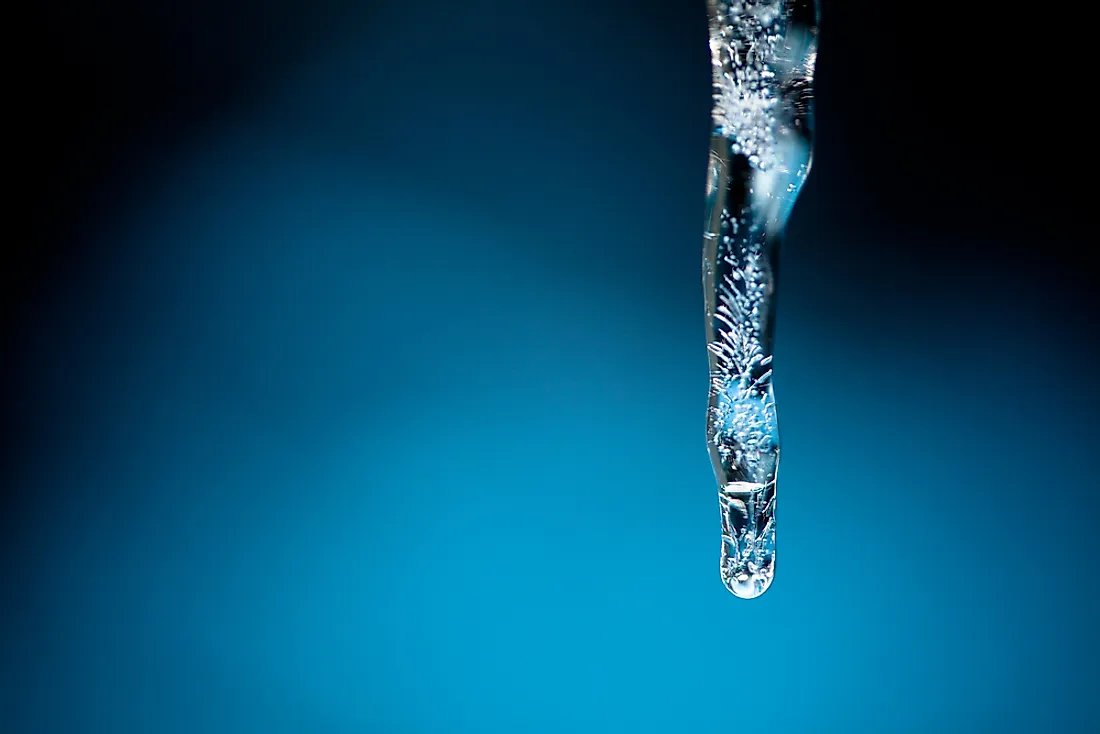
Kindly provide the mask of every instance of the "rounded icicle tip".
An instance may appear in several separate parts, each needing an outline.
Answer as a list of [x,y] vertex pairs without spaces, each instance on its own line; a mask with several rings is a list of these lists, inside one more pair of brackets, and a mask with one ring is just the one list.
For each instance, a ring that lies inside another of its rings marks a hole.
[[725,581],[726,588],[733,594],[739,598],[746,599],[753,599],[762,595],[770,586],[774,577],[770,571],[766,574],[759,574],[752,576],[744,576],[734,579],[730,579]]
[[775,560],[774,483],[730,482],[719,494],[722,531],[722,544],[720,560],[720,574],[725,587],[737,597],[751,599],[762,595],[769,587],[774,576]]

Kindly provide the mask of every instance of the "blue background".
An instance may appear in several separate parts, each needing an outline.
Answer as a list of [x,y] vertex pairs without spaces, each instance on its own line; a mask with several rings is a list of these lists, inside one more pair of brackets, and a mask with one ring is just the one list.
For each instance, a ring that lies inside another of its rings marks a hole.
[[70,125],[72,134],[38,143],[25,220],[39,232],[6,270],[4,471],[0,731],[51,732],[448,732],[1087,732],[1097,727],[1096,444],[1095,323],[1076,253],[1048,234],[1018,166],[974,137],[983,99],[942,98],[937,69],[891,57],[927,28],[887,24],[869,2],[826,12],[819,69],[819,139],[814,171],[795,211],[782,260],[775,375],[784,449],[776,584],[758,601],[735,600],[718,580],[719,522],[703,427],[707,380],[700,282],[702,187],[708,141],[709,79],[704,11],[683,4],[376,3],[320,2],[164,11],[124,2],[42,16],[43,66],[56,77],[48,115]]

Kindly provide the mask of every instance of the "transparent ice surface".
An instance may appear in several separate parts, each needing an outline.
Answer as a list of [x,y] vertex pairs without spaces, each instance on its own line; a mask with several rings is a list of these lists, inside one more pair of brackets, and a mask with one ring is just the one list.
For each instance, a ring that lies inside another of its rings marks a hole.
[[775,497],[780,448],[772,375],[772,350],[777,257],[783,228],[811,165],[812,86],[817,44],[817,12],[813,0],[708,0],[714,93],[712,140],[706,190],[703,272],[710,374],[707,438],[718,485],[722,528],[721,577],[728,590],[742,598],[758,597],[770,586],[775,568]]

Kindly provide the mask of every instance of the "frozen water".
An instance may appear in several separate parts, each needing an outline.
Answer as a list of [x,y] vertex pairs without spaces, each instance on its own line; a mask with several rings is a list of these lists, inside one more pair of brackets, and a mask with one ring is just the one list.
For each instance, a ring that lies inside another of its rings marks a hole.
[[709,0],[710,42],[714,85],[713,130],[707,182],[703,269],[710,375],[707,435],[718,486],[722,526],[721,578],[730,591],[741,598],[753,598],[763,593],[773,580],[775,560],[775,497],[780,448],[772,374],[772,350],[777,257],[783,228],[810,168],[812,144],[812,88],[817,45],[816,5],[811,0]]

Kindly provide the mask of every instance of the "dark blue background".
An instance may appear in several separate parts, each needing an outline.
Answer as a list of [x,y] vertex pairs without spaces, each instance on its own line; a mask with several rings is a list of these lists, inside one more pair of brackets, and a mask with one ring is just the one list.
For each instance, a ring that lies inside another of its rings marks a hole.
[[[936,16],[888,16],[881,3],[826,4],[818,78],[818,154],[782,254],[776,380],[784,445],[777,582],[759,601],[737,601],[719,583],[716,491],[703,439],[706,375],[700,280],[702,189],[709,129],[709,74],[703,1],[695,3],[236,3],[232,11],[208,1],[174,11],[118,0],[95,7],[56,5],[37,11],[17,118],[21,181],[3,284],[4,425],[0,731],[52,732],[448,732],[1087,732],[1097,725],[1096,444],[1096,324],[1083,254],[1051,230],[1044,168],[1011,146],[1030,110],[1021,104],[1006,126],[988,121],[1012,86],[1001,74],[961,80],[952,66],[993,52],[992,39],[950,54]],[[953,19],[964,25],[979,13],[961,5]]]

